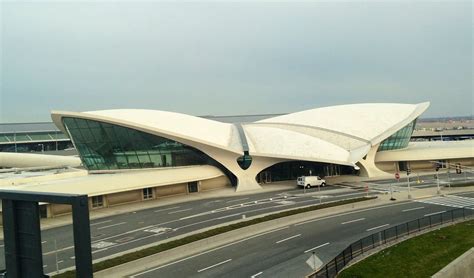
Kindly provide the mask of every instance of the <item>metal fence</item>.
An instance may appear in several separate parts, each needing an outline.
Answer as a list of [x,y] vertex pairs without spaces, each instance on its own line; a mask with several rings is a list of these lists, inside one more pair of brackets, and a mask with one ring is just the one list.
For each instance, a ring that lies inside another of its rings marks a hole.
[[323,277],[330,278],[334,277],[353,259],[381,245],[392,242],[402,237],[431,228],[437,226],[462,219],[474,218],[474,208],[459,208],[431,215],[391,227],[387,229],[374,233],[353,243],[334,258],[326,264],[321,267],[317,272],[310,275],[307,277]]

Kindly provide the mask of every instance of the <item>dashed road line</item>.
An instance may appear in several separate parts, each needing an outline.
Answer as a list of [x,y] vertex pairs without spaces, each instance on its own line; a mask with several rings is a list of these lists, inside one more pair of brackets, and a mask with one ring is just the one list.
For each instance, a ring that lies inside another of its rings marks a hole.
[[173,207],[163,209],[155,210],[153,211],[156,213],[169,210],[176,209],[180,208],[180,206],[177,206]]
[[225,202],[227,203],[238,202],[241,201],[250,199],[248,198],[242,198],[240,199],[233,200],[227,201]]
[[367,229],[366,231],[370,231],[384,227],[391,225],[389,224],[385,224],[383,225],[382,225],[375,227]]
[[342,222],[341,225],[345,225],[351,223],[362,221],[366,219],[367,218],[361,218],[353,220],[350,221]]
[[188,208],[188,209],[177,210],[177,211],[168,212],[168,214],[173,214],[182,212],[192,210],[192,208]]
[[114,220],[107,220],[105,221],[98,222],[92,223],[91,222],[90,226],[93,226],[102,224],[111,222]]
[[255,235],[227,244],[222,246],[193,255],[173,262],[150,269],[147,270],[139,273],[137,273],[129,277],[132,278],[137,277],[147,273],[155,271],[159,269],[173,265],[193,258],[209,253],[228,247],[243,242],[250,240],[254,238],[258,237],[275,232],[285,229],[289,228],[291,226],[287,226],[280,228],[269,231]]
[[299,235],[296,235],[280,240],[275,243],[277,244],[290,240],[294,238],[300,237],[301,235],[302,234],[297,234]]
[[426,207],[415,207],[417,208],[413,208],[402,210],[402,212],[414,211],[415,210],[423,209]]
[[327,242],[325,243],[320,245],[312,248],[305,251],[303,252],[306,253],[307,253],[320,248],[330,244],[331,243]]
[[434,215],[439,214],[446,212],[447,211],[438,211],[440,212],[436,212],[424,215],[425,217]]
[[207,270],[218,266],[229,262],[233,259],[229,259],[218,263],[205,268],[201,269],[197,271],[199,273]]
[[118,223],[110,225],[97,228],[98,230],[105,229],[116,226],[125,224],[128,222],[121,222],[119,223]]
[[251,278],[254,278],[264,273],[262,272],[258,272],[260,273],[257,273],[251,276]]

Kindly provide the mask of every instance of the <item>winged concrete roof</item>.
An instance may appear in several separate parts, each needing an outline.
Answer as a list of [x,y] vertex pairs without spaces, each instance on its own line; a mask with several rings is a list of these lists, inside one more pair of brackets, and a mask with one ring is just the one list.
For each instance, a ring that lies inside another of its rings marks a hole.
[[[367,154],[371,147],[385,139],[414,120],[428,108],[429,102],[417,104],[371,103],[342,105],[313,109],[271,118],[251,123],[245,123],[243,127],[251,155],[280,158],[317,161],[351,165]],[[56,111],[51,113],[53,120],[59,128],[64,129],[61,118],[65,116],[93,119],[131,127],[179,141],[183,139],[186,143],[194,142],[198,145],[208,145],[242,155],[243,149],[239,133],[235,125],[189,115],[165,111],[134,109],[116,109],[112,110],[91,111],[82,113]]]

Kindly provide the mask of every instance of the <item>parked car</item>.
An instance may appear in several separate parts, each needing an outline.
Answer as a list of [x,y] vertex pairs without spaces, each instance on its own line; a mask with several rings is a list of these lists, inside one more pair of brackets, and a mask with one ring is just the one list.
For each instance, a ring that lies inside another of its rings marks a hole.
[[297,181],[297,185],[302,187],[309,188],[316,186],[322,186],[322,187],[326,186],[326,181],[318,176],[301,176],[303,177],[298,177]]

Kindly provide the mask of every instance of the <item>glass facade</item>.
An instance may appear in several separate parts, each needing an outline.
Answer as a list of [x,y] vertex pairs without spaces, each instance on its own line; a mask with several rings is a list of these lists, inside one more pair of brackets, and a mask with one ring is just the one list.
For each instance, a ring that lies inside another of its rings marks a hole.
[[394,150],[403,148],[407,147],[411,137],[416,124],[416,118],[415,120],[408,124],[408,125],[401,129],[391,136],[383,141],[380,145],[378,149],[378,151]]
[[97,121],[74,118],[63,118],[63,122],[75,145],[85,167],[89,170],[103,170],[126,169],[149,168],[170,167],[194,165],[217,164],[210,157],[198,150],[175,141],[136,130],[120,126]]

